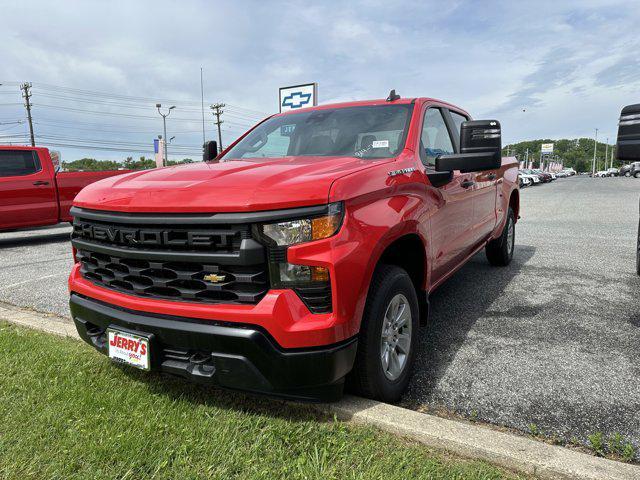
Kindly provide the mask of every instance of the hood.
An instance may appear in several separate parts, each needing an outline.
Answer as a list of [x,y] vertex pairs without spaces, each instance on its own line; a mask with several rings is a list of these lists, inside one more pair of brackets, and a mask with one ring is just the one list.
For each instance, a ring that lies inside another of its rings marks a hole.
[[237,160],[219,163],[200,163],[136,172],[102,180],[87,186],[75,198],[74,205],[84,208],[129,212],[223,212],[269,210],[322,204],[327,202],[331,185],[337,178],[389,161],[393,159],[365,160],[352,157],[317,157],[306,156],[269,159],[260,158]]

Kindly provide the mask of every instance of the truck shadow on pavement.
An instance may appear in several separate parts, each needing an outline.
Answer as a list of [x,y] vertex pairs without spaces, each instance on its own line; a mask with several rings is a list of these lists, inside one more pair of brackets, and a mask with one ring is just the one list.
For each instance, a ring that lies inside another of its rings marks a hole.
[[70,240],[70,231],[64,231],[66,232],[52,234],[52,233],[47,234],[27,236],[23,237],[5,238],[0,238],[0,248],[11,248],[27,246],[33,246],[59,242],[67,240]]
[[515,305],[504,312],[490,312],[492,305],[504,292],[506,287],[521,271],[526,263],[535,255],[536,247],[528,245],[517,245],[511,265],[504,267],[494,267],[489,264],[483,251],[478,254],[432,294],[430,298],[430,316],[428,325],[421,330],[414,373],[407,392],[402,402],[403,405],[413,407],[426,404],[467,338],[470,331],[478,320],[483,317],[504,316],[506,321],[511,317],[519,318],[534,317],[541,307],[522,305]]

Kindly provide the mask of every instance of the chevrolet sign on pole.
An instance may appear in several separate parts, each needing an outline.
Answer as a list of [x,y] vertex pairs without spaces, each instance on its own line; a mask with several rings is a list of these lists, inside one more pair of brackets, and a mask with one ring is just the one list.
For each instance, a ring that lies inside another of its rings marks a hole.
[[310,83],[308,84],[298,85],[286,87],[281,87],[279,90],[279,111],[283,112],[317,105],[317,83]]

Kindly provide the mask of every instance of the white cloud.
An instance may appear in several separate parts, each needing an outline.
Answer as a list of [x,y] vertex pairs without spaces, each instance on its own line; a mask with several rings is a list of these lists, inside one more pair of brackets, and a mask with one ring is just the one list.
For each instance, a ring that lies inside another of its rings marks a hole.
[[[25,22],[22,4],[3,4],[3,29],[0,45],[1,82],[30,80],[34,83],[34,118],[63,123],[122,125],[123,130],[149,130],[148,134],[119,134],[118,141],[149,142],[161,125],[160,119],[138,119],[99,116],[37,107],[46,103],[118,113],[126,108],[38,97],[38,83],[136,96],[199,102],[199,68],[204,67],[207,99],[247,109],[274,112],[278,86],[309,81],[319,81],[321,102],[384,97],[392,87],[404,96],[427,96],[446,99],[469,110],[475,116],[496,116],[503,124],[506,142],[539,137],[586,136],[596,127],[613,134],[618,113],[622,104],[637,102],[640,83],[638,64],[640,12],[635,1],[449,2],[330,1],[312,4],[297,2],[222,2],[190,1],[48,2],[36,0],[30,4],[29,21]],[[180,144],[199,145],[201,140],[196,110],[178,105],[174,118],[195,118],[194,122],[170,122]],[[236,117],[228,116],[227,135],[236,135],[253,121],[236,110]],[[82,132],[40,124],[37,133],[82,137]],[[19,106],[0,107],[0,120],[24,115]],[[138,114],[156,115],[152,101],[148,110],[132,110]],[[86,152],[69,150],[64,157],[76,157]],[[120,157],[119,153],[97,153],[98,157]],[[97,138],[114,138],[97,132],[91,134]]]

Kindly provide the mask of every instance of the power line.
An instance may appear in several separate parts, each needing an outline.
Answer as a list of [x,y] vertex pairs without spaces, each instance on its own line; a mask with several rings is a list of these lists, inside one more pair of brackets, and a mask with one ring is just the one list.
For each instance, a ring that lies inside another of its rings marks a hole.
[[[109,116],[142,119],[158,119],[155,116],[131,114],[118,112],[110,112],[90,110],[76,108],[63,106],[37,103],[35,106],[48,108],[85,114],[89,114],[101,116]],[[180,118],[176,117],[172,119],[174,121],[189,122],[193,123],[201,121],[197,118]],[[253,127],[253,125],[234,121],[230,122],[230,124],[246,128]]]
[[[55,92],[81,95],[88,96],[98,96],[103,98],[124,100],[134,102],[140,102],[155,103],[157,102],[173,104],[190,105],[194,107],[200,107],[200,102],[192,100],[178,99],[160,99],[149,97],[132,96],[112,93],[78,89],[39,83],[35,87]],[[229,108],[257,116],[263,118],[269,114],[265,112],[232,105],[228,105]]]
[[[142,151],[151,153],[151,147],[145,149],[146,142],[137,140],[136,135],[156,134],[157,129],[146,124],[158,118],[144,114],[158,99],[78,89],[38,83],[33,87],[31,82],[3,82],[5,87],[11,85],[18,86],[23,97],[29,124],[29,134],[21,134],[7,135],[0,138],[21,142],[28,137],[34,146],[36,139],[49,145],[63,146],[118,151]],[[236,138],[269,115],[259,111],[231,105],[219,104],[220,108],[214,122],[218,129],[218,139],[222,149],[222,130]],[[93,115],[118,118],[118,123],[107,124],[100,122],[93,123],[80,120],[76,122],[72,115],[67,116],[68,122],[62,121],[55,114],[54,119],[38,116],[38,121],[33,121],[32,107],[76,113],[82,115]],[[186,106],[179,109],[189,116],[176,118],[172,120],[189,124],[186,129],[174,132],[188,135],[197,133],[196,129],[191,130],[192,124],[203,122],[201,118],[192,117],[188,114],[202,114],[202,103],[204,99],[203,83],[201,83],[201,101],[178,100],[174,102]],[[64,130],[70,130],[122,135],[124,139],[133,134],[132,140],[97,139],[79,138],[65,135]],[[171,144],[178,154],[199,154],[200,146]],[[14,128],[21,123],[13,118],[0,119],[0,126],[5,120],[11,122],[10,127],[0,132]],[[51,99],[49,103],[32,103],[31,98],[35,89],[36,98]],[[74,105],[75,101],[81,104],[94,105],[105,110],[96,110]],[[37,136],[34,132],[34,124],[45,130]],[[20,103],[2,103],[0,106],[23,105]],[[131,110],[130,112],[112,111],[124,108]],[[0,91],[3,94],[18,94],[8,91]],[[220,119],[223,112],[226,120]]]

